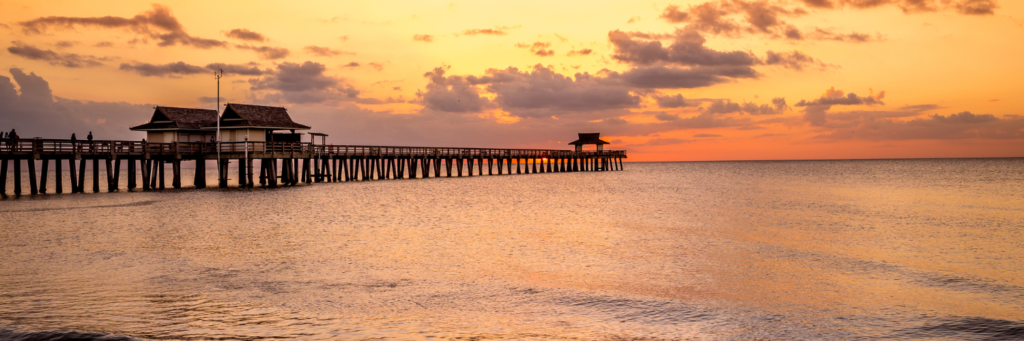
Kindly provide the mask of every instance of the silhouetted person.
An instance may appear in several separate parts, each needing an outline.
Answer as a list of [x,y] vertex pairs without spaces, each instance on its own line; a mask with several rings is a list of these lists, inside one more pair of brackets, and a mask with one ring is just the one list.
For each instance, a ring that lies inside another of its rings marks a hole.
[[78,148],[77,143],[77,139],[75,133],[72,133],[71,138],[72,148],[73,150],[77,150]]
[[11,149],[12,151],[16,151],[18,149],[18,145],[17,147],[19,137],[15,129],[12,129],[8,136],[9,143],[11,144]]
[[90,152],[94,151],[95,147],[93,140],[93,136],[91,132],[91,130],[88,134],[87,139],[89,143],[90,148]]

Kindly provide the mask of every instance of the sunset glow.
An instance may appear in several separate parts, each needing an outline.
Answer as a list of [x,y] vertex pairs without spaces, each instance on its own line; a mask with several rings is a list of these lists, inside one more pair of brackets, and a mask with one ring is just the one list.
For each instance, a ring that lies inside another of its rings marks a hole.
[[328,144],[566,149],[579,132],[600,132],[611,150],[629,150],[629,161],[982,157],[1024,157],[1024,68],[1020,59],[1024,38],[1024,2],[987,0],[814,0],[790,1],[702,0],[646,3],[625,1],[409,2],[160,2],[0,1],[0,63],[0,131],[16,128],[22,137],[62,138],[91,131],[100,139],[141,139],[145,135],[127,128],[149,120],[153,105],[214,109],[216,105],[214,70],[224,69],[220,102],[286,106],[294,119],[329,135]]

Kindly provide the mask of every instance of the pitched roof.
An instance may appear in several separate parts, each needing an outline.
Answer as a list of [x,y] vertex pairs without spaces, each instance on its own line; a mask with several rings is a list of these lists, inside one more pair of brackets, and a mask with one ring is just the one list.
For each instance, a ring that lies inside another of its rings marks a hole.
[[575,141],[569,143],[569,145],[576,145],[595,144],[599,145],[608,144],[610,143],[600,139],[600,133],[578,133],[579,139]]
[[296,123],[290,118],[286,108],[243,104],[228,103],[221,119],[221,128],[242,127],[267,128],[285,129],[308,130],[309,126]]
[[149,123],[129,128],[132,130],[144,131],[153,130],[198,130],[206,126],[215,125],[217,118],[217,111],[208,109],[184,108],[157,106]]

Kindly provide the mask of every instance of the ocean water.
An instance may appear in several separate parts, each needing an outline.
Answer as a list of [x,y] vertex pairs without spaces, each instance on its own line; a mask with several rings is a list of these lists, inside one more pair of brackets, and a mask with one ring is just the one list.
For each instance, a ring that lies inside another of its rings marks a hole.
[[627,163],[620,172],[563,173],[318,184],[274,189],[218,189],[25,196],[0,200],[0,339],[30,340],[219,339],[534,339],[538,340],[651,339],[745,340],[756,339],[901,339],[1005,340],[1024,339],[1024,159]]

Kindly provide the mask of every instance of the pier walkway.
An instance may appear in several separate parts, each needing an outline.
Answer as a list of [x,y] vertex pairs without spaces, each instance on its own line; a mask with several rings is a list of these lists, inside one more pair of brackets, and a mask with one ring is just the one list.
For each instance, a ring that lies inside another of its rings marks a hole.
[[[85,140],[36,139],[0,142],[0,195],[7,196],[8,165],[13,165],[14,195],[22,195],[22,163],[27,165],[30,194],[47,193],[47,178],[52,176],[55,193],[64,193],[62,166],[67,165],[70,175],[70,192],[84,194],[87,181],[85,177],[87,161],[92,163],[91,192],[100,192],[101,182],[108,192],[119,190],[122,163],[127,163],[127,190],[135,190],[140,182],[143,190],[164,189],[166,164],[171,164],[171,188],[181,188],[181,165],[183,161],[196,163],[193,187],[206,188],[206,160],[217,160],[218,187],[228,187],[228,163],[238,162],[237,186],[252,187],[257,183],[269,187],[295,185],[301,183],[380,180],[483,175],[526,174],[562,172],[622,170],[622,160],[627,157],[625,151],[585,151],[529,149],[419,147],[331,145],[302,142],[222,142],[218,145],[214,143],[149,143],[142,141]],[[99,179],[101,164],[106,167],[105,179]],[[54,166],[54,176],[48,174],[51,159]],[[259,160],[259,169],[254,173],[254,160]],[[36,165],[40,160],[41,168],[37,178]]]

